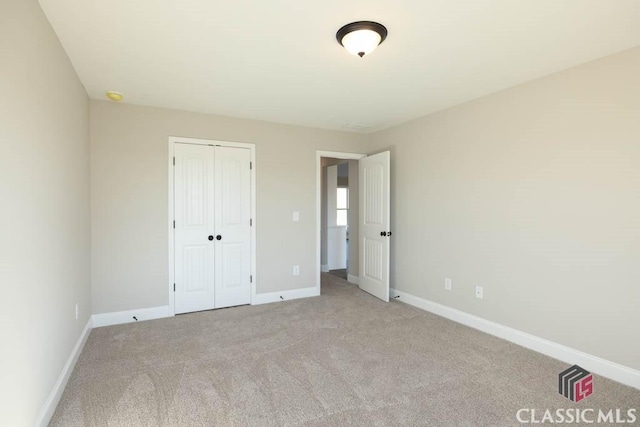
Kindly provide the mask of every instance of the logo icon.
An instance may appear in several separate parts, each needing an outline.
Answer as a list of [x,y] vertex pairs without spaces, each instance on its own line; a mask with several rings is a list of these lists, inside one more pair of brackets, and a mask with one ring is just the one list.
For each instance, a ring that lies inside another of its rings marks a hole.
[[574,365],[559,374],[559,393],[574,402],[578,402],[589,396],[593,393],[593,377],[591,373],[577,365]]

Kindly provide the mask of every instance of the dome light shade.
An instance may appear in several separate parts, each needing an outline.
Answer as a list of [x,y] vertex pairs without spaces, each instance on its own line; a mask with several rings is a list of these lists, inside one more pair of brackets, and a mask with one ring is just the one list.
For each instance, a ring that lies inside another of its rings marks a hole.
[[339,29],[336,35],[337,40],[349,53],[362,57],[371,52],[380,44],[384,41],[387,35],[387,29],[382,25],[378,23],[369,21],[358,21],[346,25]]

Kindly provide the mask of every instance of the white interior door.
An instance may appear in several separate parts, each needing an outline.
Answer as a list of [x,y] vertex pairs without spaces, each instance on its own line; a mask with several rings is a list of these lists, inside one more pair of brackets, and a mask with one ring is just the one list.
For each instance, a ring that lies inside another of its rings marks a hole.
[[174,212],[175,224],[174,239],[175,285],[174,298],[176,314],[247,304],[251,303],[251,150],[243,148],[176,143],[174,147],[175,162],[174,171]]
[[251,285],[250,281],[251,269],[251,221],[250,164],[251,155],[249,149],[216,146],[215,175],[216,188],[215,201],[216,237],[215,308],[219,308],[247,304],[251,303]]
[[359,196],[360,218],[359,224],[360,242],[360,269],[359,288],[387,302],[389,301],[389,253],[391,232],[390,227],[390,153],[389,151],[363,158],[359,162]]
[[175,158],[174,179],[175,259],[175,314],[211,309],[214,308],[214,264],[215,260],[214,219],[214,150],[209,146],[176,143],[174,149]]

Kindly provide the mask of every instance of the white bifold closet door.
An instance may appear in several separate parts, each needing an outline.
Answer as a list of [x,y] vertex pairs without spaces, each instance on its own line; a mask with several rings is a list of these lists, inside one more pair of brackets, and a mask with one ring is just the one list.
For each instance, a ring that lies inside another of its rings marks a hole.
[[175,260],[175,314],[239,305],[250,304],[251,292],[250,184],[250,150],[242,148],[176,143],[174,148],[175,162],[174,172]]

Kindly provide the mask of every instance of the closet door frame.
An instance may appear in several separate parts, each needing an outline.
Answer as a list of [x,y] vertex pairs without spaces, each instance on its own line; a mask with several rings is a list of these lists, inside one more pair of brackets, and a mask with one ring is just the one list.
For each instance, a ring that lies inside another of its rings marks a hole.
[[256,215],[256,175],[255,144],[237,142],[179,137],[170,136],[168,142],[168,222],[167,226],[168,236],[168,273],[169,281],[168,285],[169,297],[169,316],[175,316],[175,262],[174,203],[174,148],[176,143],[194,144],[201,145],[230,147],[248,149],[250,150],[251,174],[250,180],[251,184],[250,197],[252,225],[250,234],[251,254],[251,305],[255,304],[256,298],[256,286],[257,282],[256,267],[256,230],[257,226]]

